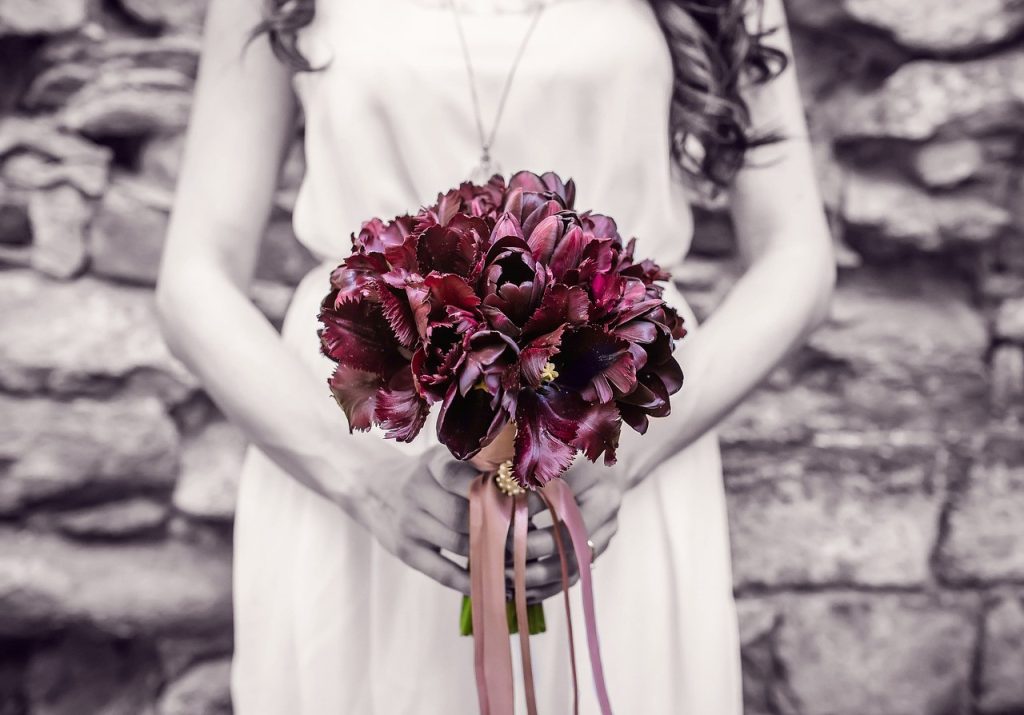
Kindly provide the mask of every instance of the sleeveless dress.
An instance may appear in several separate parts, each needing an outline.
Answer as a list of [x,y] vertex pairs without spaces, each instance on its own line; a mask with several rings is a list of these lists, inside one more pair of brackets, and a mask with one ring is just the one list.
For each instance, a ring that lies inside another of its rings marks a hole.
[[[472,639],[457,634],[461,596],[400,562],[337,507],[283,472],[252,444],[243,461],[235,525],[234,597],[236,640],[230,687],[239,715],[466,715],[477,712]],[[316,315],[332,269],[350,251],[350,235],[366,219],[410,212],[465,179],[480,154],[461,45],[450,9],[403,0],[318,0],[315,21],[300,32],[299,46],[320,72],[297,74],[293,82],[304,109],[307,171],[295,204],[294,225],[299,240],[321,260],[298,285],[284,321],[282,339],[324,384],[334,364],[319,354]],[[554,0],[542,14],[518,67],[492,151],[506,178],[515,170],[554,171],[577,184],[576,207],[612,215],[624,237],[637,236],[636,256],[654,258],[670,271],[687,253],[693,223],[679,174],[670,157],[667,123],[672,82],[670,51],[647,0]],[[623,498],[617,533],[594,567],[597,618],[609,692],[614,710],[627,715],[741,715],[740,655],[724,492],[717,438],[713,431],[662,464]],[[525,12],[463,14],[484,123],[489,128],[507,72],[531,17]],[[560,595],[546,602],[548,633],[531,638],[539,711],[547,715],[573,711],[564,610]],[[580,619],[577,636],[582,713],[598,713]],[[397,447],[417,453],[436,443],[436,406],[416,440]],[[670,285],[664,295],[684,317],[692,337],[700,328],[681,294]],[[383,443],[377,427],[354,435],[368,454]],[[576,619],[583,613],[576,586],[570,590]],[[519,680],[518,640],[512,638],[513,658]],[[348,428],[339,409],[339,432]]]

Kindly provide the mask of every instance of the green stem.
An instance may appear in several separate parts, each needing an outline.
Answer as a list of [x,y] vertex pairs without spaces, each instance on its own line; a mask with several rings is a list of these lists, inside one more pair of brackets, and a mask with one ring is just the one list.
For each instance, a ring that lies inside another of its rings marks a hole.
[[[542,602],[527,605],[528,635],[536,635],[547,631]],[[473,635],[471,599],[467,596],[463,596],[460,617],[460,635],[467,636]],[[508,601],[506,605],[506,615],[510,634],[518,633],[518,621],[514,602]]]

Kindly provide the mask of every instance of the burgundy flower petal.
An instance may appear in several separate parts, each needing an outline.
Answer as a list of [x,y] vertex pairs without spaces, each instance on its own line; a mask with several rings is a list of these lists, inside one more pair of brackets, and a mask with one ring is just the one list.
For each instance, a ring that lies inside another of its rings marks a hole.
[[413,346],[417,337],[414,313],[405,292],[400,292],[382,283],[377,286],[376,294],[380,302],[382,312],[398,341],[402,346],[409,348]]
[[670,274],[662,269],[658,264],[649,259],[645,259],[639,263],[624,267],[620,272],[624,275],[639,278],[648,284],[658,280],[664,281],[670,279]]
[[610,217],[602,214],[590,212],[586,212],[580,215],[584,228],[596,236],[611,238],[621,242],[621,237],[618,230],[616,222]]
[[398,372],[392,377],[387,386],[378,391],[374,411],[374,416],[379,425],[384,429],[386,437],[402,442],[410,442],[416,437],[425,422],[429,406],[416,392],[411,370],[407,368]]
[[332,306],[334,290],[323,301],[318,317],[323,326],[318,329],[322,353],[333,360],[351,367],[388,377],[408,361],[400,352],[400,345],[382,312],[380,304],[369,301],[350,301],[337,306]]
[[614,401],[604,403],[588,404],[584,412],[577,419],[577,433],[571,444],[582,451],[589,460],[593,462],[604,453],[604,464],[610,465],[616,462],[616,451],[619,441],[621,424],[619,410]]
[[413,217],[408,215],[399,216],[385,224],[379,217],[363,222],[358,235],[352,234],[353,248],[366,253],[384,253],[389,246],[401,245],[413,229]]
[[430,293],[430,300],[437,306],[453,306],[463,309],[472,309],[478,306],[481,300],[463,278],[453,274],[432,274],[425,277],[423,283]]
[[516,427],[514,467],[513,472],[517,482],[525,488],[534,489],[542,486],[560,475],[571,465],[576,449],[571,444],[577,434],[576,421],[581,403],[579,395],[552,382],[537,390],[526,388],[520,392],[516,412]]
[[542,298],[540,304],[523,327],[523,334],[530,336],[549,332],[566,323],[576,325],[585,323],[588,319],[590,307],[590,301],[585,290],[577,286],[571,287],[557,283],[551,285]]
[[648,358],[647,352],[641,344],[635,343],[630,343],[629,347],[629,351],[633,358],[636,371],[639,372],[647,364]]
[[[559,213],[563,208],[559,202],[555,201],[546,201],[531,210],[530,213],[526,214],[521,223],[524,235],[528,237],[545,221]],[[528,204],[524,204],[524,211],[528,209]]]
[[642,408],[649,415],[655,417],[663,417],[668,415],[670,411],[669,394],[663,382],[654,372],[647,370],[639,374],[636,385],[636,389],[629,395],[624,396],[620,401],[628,404],[632,404]]
[[570,270],[577,268],[582,259],[584,248],[589,240],[580,226],[572,226],[561,238],[551,256],[550,267],[556,280],[560,280]]
[[420,235],[414,234],[409,236],[400,244],[390,245],[385,248],[384,254],[392,268],[391,272],[385,275],[394,275],[399,278],[410,273],[420,273],[425,272],[421,268],[417,255],[417,247]]
[[445,226],[438,225],[430,227],[419,236],[417,244],[417,257],[420,268],[425,272],[434,271],[459,275],[465,277],[469,275],[475,264],[478,248],[478,240],[472,230],[459,230],[454,221]]
[[508,184],[509,191],[518,188],[525,192],[534,192],[538,193],[545,192],[549,189],[541,177],[532,171],[526,170],[521,170],[514,173],[510,178]]
[[480,310],[486,318],[488,323],[492,328],[501,332],[514,339],[520,336],[522,329],[517,325],[498,307],[490,305],[483,305]]
[[427,334],[427,338],[413,354],[411,360],[411,370],[419,394],[430,402],[434,402],[443,399],[453,378],[456,366],[462,358],[464,350],[462,336],[451,326],[440,324],[431,326]]
[[533,256],[536,260],[545,263],[549,261],[562,234],[563,228],[563,221],[556,215],[551,215],[537,223],[528,235],[527,241]]
[[520,327],[527,320],[539,304],[549,279],[549,274],[546,268],[536,262],[530,254],[514,248],[498,252],[488,264],[484,273],[482,290],[484,304],[498,309],[513,323]]
[[684,375],[681,367],[675,358],[670,358],[657,365],[651,367],[650,371],[657,375],[665,387],[669,395],[674,394],[680,390],[684,382]]
[[639,319],[635,319],[624,323],[613,329],[613,333],[622,338],[632,342],[649,343],[654,341],[658,334],[658,327],[653,323],[647,320]]
[[497,220],[492,230],[490,239],[492,243],[508,236],[513,236],[519,239],[525,239],[518,219],[514,215],[506,211]]
[[635,364],[628,348],[629,342],[597,328],[586,326],[566,331],[562,339],[560,352],[555,363],[559,373],[557,381],[562,385],[577,390],[585,400],[607,402],[617,394],[628,394],[636,384]]
[[332,395],[345,414],[348,421],[350,434],[355,430],[366,431],[371,427],[378,390],[384,385],[383,379],[375,373],[356,369],[343,364],[338,364],[328,379],[328,384]]
[[348,257],[330,273],[330,285],[338,291],[336,298],[336,303],[342,303],[351,300],[360,300],[373,295],[373,284],[380,275],[389,271],[390,266],[382,254],[355,254]]
[[502,403],[500,396],[494,396],[484,390],[472,389],[465,396],[460,393],[457,385],[452,384],[440,408],[437,423],[437,434],[439,441],[447,447],[457,459],[464,460],[473,456],[484,446],[494,439],[508,421],[509,415]]
[[523,348],[520,354],[520,365],[521,373],[527,384],[533,387],[538,387],[542,382],[541,374],[545,365],[554,355],[558,353],[562,335],[566,326],[562,325],[554,330],[533,339]]
[[535,193],[558,199],[561,203],[563,208],[572,208],[575,197],[575,185],[572,179],[565,183],[555,172],[549,171],[541,175],[527,170],[521,170],[511,176],[508,185],[509,190],[520,188],[526,193]]
[[498,394],[501,389],[501,379],[507,366],[515,362],[519,351],[518,347],[513,340],[499,331],[479,331],[470,337],[464,356],[457,367],[458,371],[459,390],[462,395],[475,388],[485,389],[493,395]]
[[644,434],[649,426],[649,419],[647,413],[640,407],[621,402],[618,402],[618,409],[623,421],[639,434]]
[[518,220],[522,218],[523,200],[523,191],[522,187],[515,187],[507,192],[502,205],[502,211],[510,214]]

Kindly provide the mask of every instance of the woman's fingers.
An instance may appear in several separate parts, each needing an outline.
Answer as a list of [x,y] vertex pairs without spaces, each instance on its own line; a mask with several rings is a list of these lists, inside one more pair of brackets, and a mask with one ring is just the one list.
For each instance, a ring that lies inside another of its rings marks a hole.
[[528,514],[531,517],[543,511],[547,508],[543,500],[536,491],[527,491]]
[[593,555],[592,560],[596,560],[608,547],[612,539],[617,532],[618,528],[618,522],[616,518],[608,521],[603,525],[592,535],[590,539],[593,544]]
[[469,538],[467,534],[456,531],[439,521],[432,515],[424,511],[414,514],[408,518],[405,527],[406,534],[431,545],[461,556],[469,556]]
[[[529,604],[541,602],[558,594],[563,590],[560,582],[537,588],[527,589],[526,594],[526,599]],[[570,578],[570,586],[574,585],[578,579],[578,574]]]
[[470,594],[470,578],[467,570],[424,544],[408,541],[403,544],[399,556],[406,564],[430,577],[441,584],[466,595]]
[[607,522],[616,518],[621,502],[621,494],[612,487],[608,486],[602,486],[589,489],[584,493],[577,496],[580,512],[587,530],[588,534],[593,534]]
[[468,499],[470,485],[480,471],[467,462],[454,459],[443,445],[438,445],[427,454],[426,466],[434,479],[444,490],[463,498]]
[[416,501],[423,510],[442,524],[456,532],[463,534],[469,534],[469,501],[443,490],[437,484],[426,484],[416,496]]

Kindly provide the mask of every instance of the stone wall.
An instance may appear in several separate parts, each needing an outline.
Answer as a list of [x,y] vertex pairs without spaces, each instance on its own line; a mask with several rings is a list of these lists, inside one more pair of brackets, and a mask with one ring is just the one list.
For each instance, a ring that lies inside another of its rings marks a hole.
[[[1024,147],[1024,6],[1016,0],[788,0],[799,67],[842,267],[832,318],[722,428],[749,715],[931,715],[1024,713],[1024,408],[1024,205],[1020,200]],[[243,439],[167,351],[153,322],[152,289],[197,59],[202,0],[0,0],[0,523],[0,713],[216,713],[229,711],[227,677],[230,652],[230,525]],[[289,234],[288,217],[301,164],[287,165],[252,298],[278,326],[293,286],[313,262]],[[681,283],[702,315],[712,309],[737,273],[722,207],[699,205],[697,242]]]

